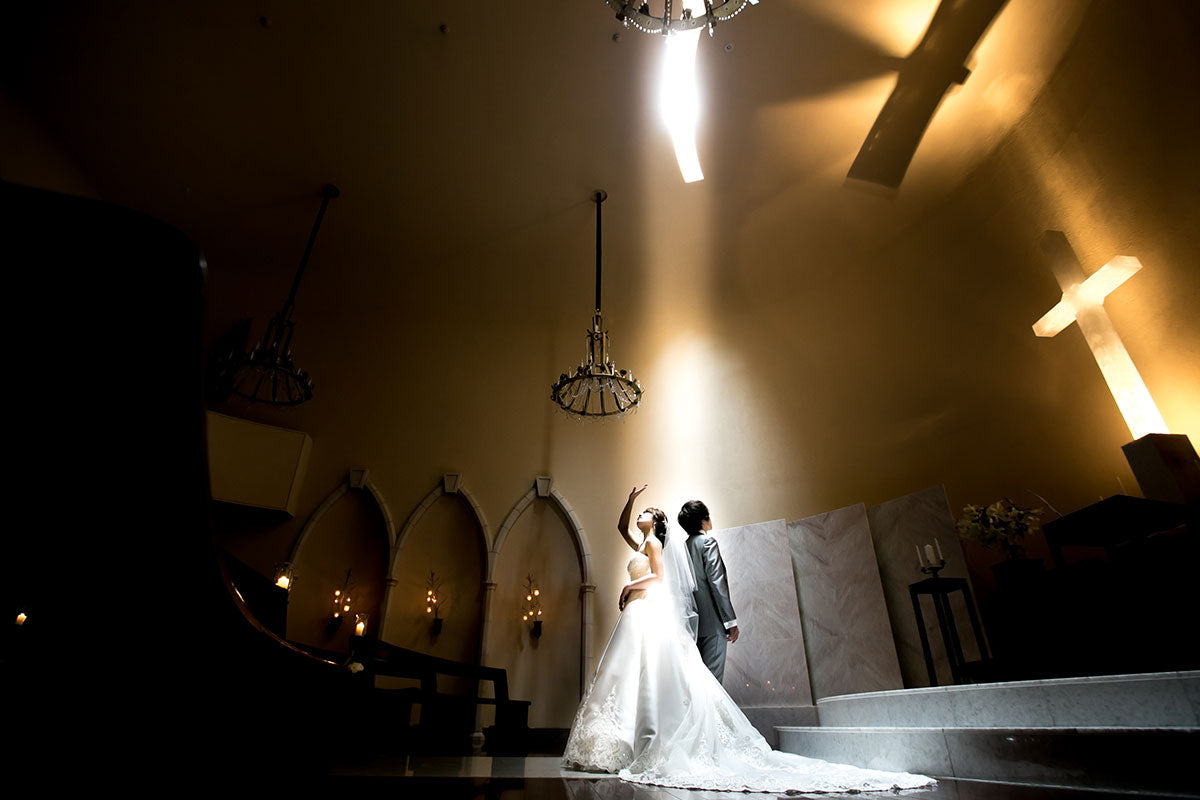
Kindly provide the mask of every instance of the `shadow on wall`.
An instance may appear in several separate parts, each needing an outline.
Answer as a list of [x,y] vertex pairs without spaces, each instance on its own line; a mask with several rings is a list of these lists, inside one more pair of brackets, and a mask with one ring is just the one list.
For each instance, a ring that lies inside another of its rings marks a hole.
[[[492,665],[508,669],[511,695],[532,701],[529,724],[533,727],[569,727],[579,701],[582,603],[581,598],[581,570],[571,525],[563,511],[549,499],[537,498],[526,508],[507,535],[496,561],[494,576],[497,587],[491,614],[488,653]],[[531,623],[522,621],[522,610],[527,606],[525,585],[529,575],[539,587],[543,619],[541,636],[534,637]]]
[[[478,664],[483,617],[486,546],[483,533],[470,505],[460,494],[443,494],[430,506],[407,536],[397,555],[393,575],[395,582],[391,590],[382,639],[397,646],[461,662]],[[434,612],[430,610],[428,591],[437,591],[436,617],[441,620],[440,631],[435,632]]]
[[[372,497],[361,491],[348,491],[335,502],[307,534],[295,558],[295,581],[288,600],[287,639],[322,650],[349,651],[348,640],[354,629],[355,613],[365,613],[376,620],[380,617],[388,552],[388,529],[382,513]],[[337,620],[333,619],[335,590],[351,596],[350,611],[344,611],[344,604],[336,607],[343,612]]]

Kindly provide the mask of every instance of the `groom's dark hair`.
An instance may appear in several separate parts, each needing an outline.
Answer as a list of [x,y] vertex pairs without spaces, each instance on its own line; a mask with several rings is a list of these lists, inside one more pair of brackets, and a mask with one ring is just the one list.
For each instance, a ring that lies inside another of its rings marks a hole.
[[704,521],[710,519],[710,514],[708,508],[701,500],[690,500],[683,505],[678,515],[678,521],[681,527],[690,535],[698,534]]

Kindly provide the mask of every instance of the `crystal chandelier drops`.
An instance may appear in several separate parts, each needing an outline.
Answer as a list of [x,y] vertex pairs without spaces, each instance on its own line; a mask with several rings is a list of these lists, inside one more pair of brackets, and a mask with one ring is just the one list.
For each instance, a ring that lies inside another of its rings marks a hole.
[[703,0],[705,12],[699,15],[693,13],[691,9],[684,6],[678,19],[672,17],[672,0],[665,0],[663,17],[652,16],[648,2],[629,0],[604,0],[615,11],[617,19],[627,27],[633,27],[645,33],[664,35],[705,27],[711,37],[718,22],[729,20],[741,13],[748,6],[758,4],[759,0]]
[[586,332],[584,359],[572,373],[563,373],[552,387],[551,400],[564,412],[583,419],[613,416],[621,417],[637,408],[644,390],[630,371],[617,368],[611,358],[607,331],[603,329],[601,307],[601,204],[607,197],[607,193],[600,189],[591,196],[596,205],[596,283],[595,306],[591,330]]

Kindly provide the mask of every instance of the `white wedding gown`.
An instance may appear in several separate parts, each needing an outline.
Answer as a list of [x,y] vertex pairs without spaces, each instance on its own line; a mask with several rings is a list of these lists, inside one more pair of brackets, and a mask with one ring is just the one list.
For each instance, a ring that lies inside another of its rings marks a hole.
[[[659,584],[632,596],[616,625],[577,712],[563,758],[565,768],[618,774],[624,780],[677,788],[723,791],[815,792],[876,791],[922,787],[935,782],[925,776],[862,769],[772,750],[704,665],[696,645],[676,618],[679,613],[666,586]],[[638,552],[628,565],[631,580],[649,573],[649,558]]]

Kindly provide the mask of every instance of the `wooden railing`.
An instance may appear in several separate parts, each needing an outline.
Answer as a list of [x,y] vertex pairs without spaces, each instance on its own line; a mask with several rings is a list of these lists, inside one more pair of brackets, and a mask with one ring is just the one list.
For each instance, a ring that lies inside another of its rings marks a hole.
[[[483,730],[489,751],[519,749],[528,733],[528,713],[530,701],[510,699],[506,671],[502,668],[482,666],[447,659],[399,647],[372,637],[353,636],[351,640],[351,664],[362,664],[362,675],[373,682],[376,676],[416,680],[419,685],[397,689],[375,689],[375,700],[380,714],[385,715],[393,735],[397,737],[406,735],[412,749],[470,752],[479,706],[495,706],[495,724]],[[468,693],[440,692],[439,678],[459,679],[471,687]],[[480,694],[480,683],[492,684],[492,698]],[[414,709],[419,710],[415,728],[411,723]]]

